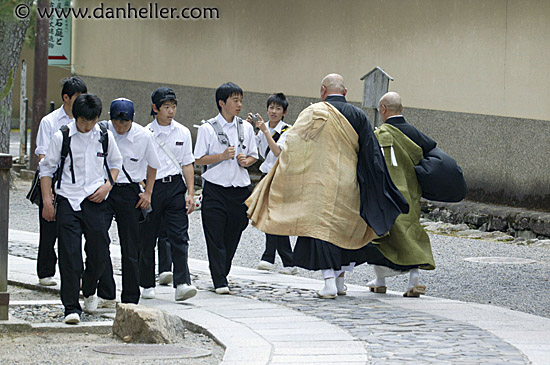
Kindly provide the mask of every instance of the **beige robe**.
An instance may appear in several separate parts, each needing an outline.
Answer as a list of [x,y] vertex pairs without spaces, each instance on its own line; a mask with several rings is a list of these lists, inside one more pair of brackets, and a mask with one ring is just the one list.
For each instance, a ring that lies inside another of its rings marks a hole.
[[344,249],[358,249],[364,246],[377,236],[361,217],[359,213],[360,199],[356,173],[357,165],[358,135],[343,115],[329,103],[321,102],[312,105],[301,112],[295,124],[287,133],[287,138],[282,152],[273,168],[256,187],[245,203],[248,207],[247,213],[254,226],[269,234],[311,237],[326,241]]

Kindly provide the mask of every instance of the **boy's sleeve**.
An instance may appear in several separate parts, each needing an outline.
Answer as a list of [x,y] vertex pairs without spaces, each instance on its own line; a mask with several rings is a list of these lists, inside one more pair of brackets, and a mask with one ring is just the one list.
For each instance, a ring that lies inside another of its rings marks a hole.
[[282,134],[277,142],[277,144],[282,150],[287,137],[287,132],[289,131],[286,131],[286,132]]
[[160,169],[161,165],[156,148],[156,142],[154,141],[154,137],[152,133],[151,132],[147,130],[147,144],[146,149],[145,156],[148,166],[155,169]]
[[48,147],[48,143],[52,134],[52,130],[51,132],[52,127],[45,116],[40,122],[37,136],[36,140],[36,144],[35,155],[39,155],[43,154],[45,155]]
[[191,134],[189,130],[190,129],[185,128],[184,131],[184,149],[182,159],[180,162],[182,166],[190,165],[190,164],[194,163],[195,159],[194,154],[193,156],[192,141]]
[[107,131],[108,135],[109,141],[107,160],[110,169],[116,169],[122,172],[122,167],[123,159],[116,142],[114,136],[110,130]]
[[54,178],[53,177],[58,167],[61,157],[62,133],[61,131],[57,131],[54,135],[49,144],[47,151],[45,151],[45,156],[43,160],[39,162],[40,170],[39,178],[47,176]]
[[209,134],[207,129],[206,124],[199,126],[199,128],[197,134],[197,140],[195,145],[194,156],[195,159],[199,159],[209,153],[209,145],[208,140]]

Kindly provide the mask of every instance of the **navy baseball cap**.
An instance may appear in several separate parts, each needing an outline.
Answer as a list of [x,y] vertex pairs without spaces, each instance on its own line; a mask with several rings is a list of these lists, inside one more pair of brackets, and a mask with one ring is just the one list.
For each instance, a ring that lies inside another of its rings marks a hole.
[[132,101],[128,99],[124,98],[119,98],[112,101],[110,108],[110,118],[111,120],[115,119],[120,120],[133,121],[134,117],[134,105]]
[[[170,88],[166,87],[160,87],[153,92],[151,96],[152,102],[154,104],[158,107],[164,102],[170,100],[174,100],[177,104],[177,100],[175,92]],[[152,109],[151,111],[151,115],[155,115],[156,114]]]

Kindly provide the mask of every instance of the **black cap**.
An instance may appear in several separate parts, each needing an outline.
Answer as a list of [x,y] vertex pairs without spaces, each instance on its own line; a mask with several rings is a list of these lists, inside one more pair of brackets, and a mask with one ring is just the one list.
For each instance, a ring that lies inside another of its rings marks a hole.
[[[160,105],[164,102],[168,100],[174,100],[177,102],[176,94],[175,93],[171,88],[165,87],[160,87],[153,92],[151,96],[152,102],[154,104],[158,107]],[[156,114],[152,109],[151,111],[151,115],[155,115]]]
[[134,105],[132,101],[128,99],[124,98],[119,98],[112,101],[110,108],[110,116],[111,120],[115,119],[119,120],[132,121],[134,117]]

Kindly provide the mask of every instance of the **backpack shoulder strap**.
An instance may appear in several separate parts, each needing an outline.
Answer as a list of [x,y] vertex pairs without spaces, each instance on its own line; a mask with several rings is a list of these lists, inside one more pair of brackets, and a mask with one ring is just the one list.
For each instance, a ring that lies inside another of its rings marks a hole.
[[216,118],[212,118],[207,121],[213,128],[219,142],[220,143],[224,145],[229,145],[229,141],[228,137],[223,130],[223,129],[220,124],[216,121]]
[[107,123],[106,121],[97,122],[100,129],[100,137],[99,141],[100,141],[102,145],[104,162],[104,166],[106,170],[108,178],[110,183],[114,186],[114,180],[112,177],[107,161],[108,149],[109,141],[108,134]]
[[71,173],[72,183],[75,184],[75,176],[74,172],[72,152],[70,148],[70,142],[71,138],[69,135],[69,127],[66,125],[62,125],[60,128],[63,137],[61,151],[61,157],[59,167],[56,173],[57,185],[57,189],[59,189],[61,184],[62,176],[65,162],[67,155],[70,155],[71,159],[70,169]]
[[[278,141],[282,134],[283,134],[292,126],[288,125],[284,125],[281,129],[281,131],[280,133],[276,132],[272,135],[273,140],[276,142],[278,142]],[[270,149],[269,144],[267,148],[266,148],[264,156],[268,157],[267,156],[270,151]]]
[[238,138],[240,143],[244,142],[244,131],[243,120],[239,117],[237,117],[236,119],[237,124]]

